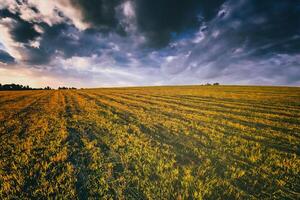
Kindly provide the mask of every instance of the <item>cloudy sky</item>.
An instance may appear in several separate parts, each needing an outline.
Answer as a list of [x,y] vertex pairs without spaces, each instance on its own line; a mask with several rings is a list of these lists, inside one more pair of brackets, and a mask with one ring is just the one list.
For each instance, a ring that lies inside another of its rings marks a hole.
[[39,87],[48,85],[55,87],[61,85],[81,87],[124,86],[135,85],[201,84],[208,82],[219,82],[223,84],[296,85],[300,86],[300,0],[294,0],[0,0],[0,83],[17,83]]

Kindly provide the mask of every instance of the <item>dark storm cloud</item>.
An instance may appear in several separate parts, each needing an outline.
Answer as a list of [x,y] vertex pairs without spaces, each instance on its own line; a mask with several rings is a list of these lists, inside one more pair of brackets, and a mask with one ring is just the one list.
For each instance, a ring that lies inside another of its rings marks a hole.
[[15,59],[9,54],[5,51],[0,49],[0,62],[10,64],[15,63]]
[[[228,23],[236,21],[240,22],[240,26],[237,26],[235,30],[233,30],[235,39],[240,41],[247,42],[248,48],[253,49],[259,48],[255,55],[257,56],[272,52],[284,53],[299,52],[299,38],[297,38],[300,34],[300,1],[288,0],[283,1],[279,0],[265,1],[253,0],[236,7],[236,10],[229,14],[224,20],[220,20],[217,26],[222,28],[222,22],[226,25],[231,25]],[[231,4],[234,8],[234,3],[232,0]]]
[[[291,66],[299,66],[298,63],[292,63],[285,57],[277,56],[281,54],[289,54],[287,55],[299,54],[300,38],[300,20],[299,3],[292,0],[282,1],[254,1],[241,1],[238,3],[235,1],[227,1],[223,6],[218,15],[213,19],[205,24],[206,28],[202,32],[203,39],[199,43],[195,44],[191,42],[186,45],[176,46],[176,51],[183,52],[190,52],[186,59],[183,58],[182,65],[175,65],[174,69],[168,69],[173,72],[180,73],[185,70],[190,70],[192,74],[198,71],[203,71],[198,75],[204,78],[215,78],[223,74],[237,73],[239,70],[231,68],[233,65],[247,65],[248,61],[255,62],[264,69],[269,65],[273,65],[277,68],[270,69],[261,74],[261,70],[254,69],[254,64],[247,67],[253,68],[253,72],[258,72],[257,76],[266,75],[271,73],[276,75],[280,74],[282,70],[289,70]],[[247,73],[239,72],[242,78],[247,77],[248,68]],[[273,60],[280,62],[280,65],[274,65]],[[239,67],[243,70],[243,66]],[[209,67],[209,70],[204,68]]]
[[15,23],[13,27],[10,31],[11,34],[13,39],[17,42],[26,43],[33,40],[40,35],[34,28],[34,24],[26,21],[20,18],[19,13],[11,13],[9,10],[5,9],[4,10],[0,10],[0,18],[9,18],[14,19],[16,23]]
[[[207,0],[191,0],[187,1],[177,0],[133,0],[134,10],[136,13],[138,29],[148,38],[148,45],[155,47],[161,47],[168,44],[172,33],[177,33],[185,30],[186,29],[194,29],[198,27],[202,20],[209,20],[217,13],[224,0],[217,0],[213,1]],[[78,7],[82,11],[83,15],[84,21],[92,24],[94,28],[99,28],[103,31],[115,31],[120,34],[124,34],[123,28],[117,18],[116,7],[125,2],[124,0],[92,0],[88,1],[84,0],[71,0],[74,6]]]
[[15,41],[19,42],[26,43],[30,41],[35,39],[37,37],[41,35],[33,28],[33,24],[29,23],[25,21],[18,21],[18,22],[14,28],[11,32]]
[[201,1],[197,0],[184,1],[180,0],[154,0],[150,1],[146,0],[136,0],[136,6],[137,22],[140,31],[144,33],[148,39],[149,44],[152,46],[156,46],[160,47],[166,45],[171,40],[171,35],[175,33],[179,33],[188,29],[195,29],[200,25],[202,20],[210,20],[218,10],[224,1],[220,0],[213,1],[205,0]]
[[43,28],[44,32],[39,42],[39,48],[27,46],[26,50],[27,58],[26,62],[32,64],[46,64],[56,57],[69,58],[73,56],[89,56],[93,54],[101,54],[101,49],[105,47],[105,44],[101,44],[97,43],[97,35],[99,34],[91,30],[86,30],[81,32],[72,25],[64,24],[58,24],[51,26],[44,24],[40,26]]
[[99,28],[103,31],[107,31],[118,28],[118,22],[116,16],[115,10],[118,5],[123,1],[119,0],[87,0],[89,1],[83,0],[71,0],[71,2],[74,6],[79,8],[82,11],[83,15],[83,19],[85,22],[92,23],[93,27]]

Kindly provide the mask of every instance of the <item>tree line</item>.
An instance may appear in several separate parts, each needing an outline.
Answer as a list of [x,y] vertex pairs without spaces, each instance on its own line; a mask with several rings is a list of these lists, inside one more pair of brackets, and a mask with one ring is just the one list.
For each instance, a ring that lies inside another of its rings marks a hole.
[[64,87],[58,87],[59,90],[73,90],[78,88],[72,87],[66,87],[62,86]]
[[216,83],[212,83],[211,85],[211,83],[201,84],[201,86],[217,86],[221,84],[217,82]]
[[[19,84],[13,84],[15,83],[9,84],[3,84],[3,86],[0,82],[0,91],[15,90],[52,90],[52,88],[48,86],[43,88],[33,88],[27,85],[26,86]],[[64,87],[60,87],[57,89],[62,90],[66,90],[77,89],[74,87],[68,87],[62,86]]]
[[6,90],[50,90],[53,89],[48,86],[43,88],[33,88],[27,85],[25,86],[20,84],[16,84],[12,83],[13,84],[0,84],[0,90],[3,90],[1,91]]

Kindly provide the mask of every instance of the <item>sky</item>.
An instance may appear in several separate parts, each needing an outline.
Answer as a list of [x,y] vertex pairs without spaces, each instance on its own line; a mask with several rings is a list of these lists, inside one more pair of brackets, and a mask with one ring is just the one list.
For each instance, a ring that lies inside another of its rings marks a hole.
[[49,86],[54,87],[63,86],[86,87],[136,86],[149,85],[182,85],[211,83],[253,85],[283,85],[300,86],[300,0],[0,0],[0,83],[15,83],[39,87]]

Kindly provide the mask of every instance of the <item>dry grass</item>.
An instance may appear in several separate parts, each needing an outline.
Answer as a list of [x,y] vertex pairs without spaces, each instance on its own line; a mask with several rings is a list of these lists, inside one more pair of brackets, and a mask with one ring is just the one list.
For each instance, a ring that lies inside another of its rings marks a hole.
[[74,91],[44,91],[0,92],[0,199],[60,198],[69,199],[83,199],[87,198],[110,199],[300,199],[300,88],[276,87],[203,86],[183,86],[181,87],[152,87],[80,90]]

